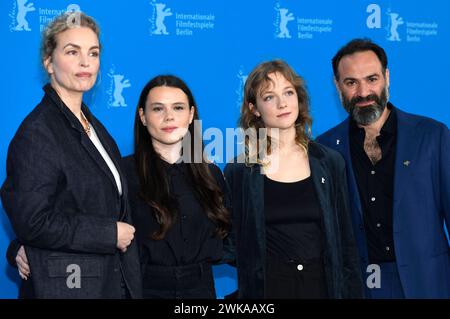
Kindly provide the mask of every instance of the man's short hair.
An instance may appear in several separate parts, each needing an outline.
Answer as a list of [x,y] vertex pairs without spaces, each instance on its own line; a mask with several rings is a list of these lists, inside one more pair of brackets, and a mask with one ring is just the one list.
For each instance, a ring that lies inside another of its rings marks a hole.
[[353,54],[357,52],[370,51],[374,52],[377,56],[382,66],[383,73],[384,75],[387,68],[388,62],[387,56],[383,48],[373,42],[367,38],[356,38],[347,43],[346,45],[339,49],[339,50],[333,58],[332,63],[333,70],[336,80],[339,80],[338,66],[341,59],[345,56]]

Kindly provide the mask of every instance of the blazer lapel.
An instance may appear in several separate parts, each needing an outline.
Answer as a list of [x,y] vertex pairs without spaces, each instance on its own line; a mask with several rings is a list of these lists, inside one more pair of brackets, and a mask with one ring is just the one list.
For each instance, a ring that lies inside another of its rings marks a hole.
[[324,217],[323,219],[327,234],[332,234],[332,228],[331,221],[333,220],[332,216],[326,215],[333,211],[330,206],[331,202],[329,196],[331,193],[331,183],[333,183],[332,179],[328,173],[326,168],[324,166],[324,162],[320,159],[323,157],[320,151],[314,147],[314,143],[310,143],[309,148],[308,155],[311,174],[311,177],[315,188],[319,203],[321,209]]
[[[86,134],[81,133],[81,144],[85,149],[91,158],[106,175],[108,178],[114,185],[117,189],[117,185],[116,183],[113,175],[102,156],[93,143]],[[106,149],[105,144],[99,136],[100,141],[105,148],[106,151]],[[96,133],[98,134],[97,130]]]
[[[248,189],[248,207],[253,208],[252,212],[253,216],[245,216],[248,218],[253,219],[255,227],[257,241],[256,246],[263,261],[264,261],[266,254],[266,247],[265,243],[266,239],[265,228],[264,199],[264,177],[261,173],[261,167],[258,165],[253,165],[252,167],[245,169],[243,184],[244,189]],[[263,267],[265,263],[263,262]]]
[[343,122],[335,138],[335,144],[334,149],[338,151],[343,157],[346,163],[347,179],[351,203],[353,207],[357,210],[362,221],[363,218],[361,202],[358,188],[355,175],[353,170],[353,166],[350,152],[349,125],[349,118],[344,122]]
[[[82,125],[72,112],[65,104],[49,83],[43,87],[46,94],[53,102],[55,106],[60,110],[67,120],[69,125],[80,134],[80,143],[86,150],[89,155],[110,180],[117,189],[117,185],[113,175],[103,158],[90,139],[84,132]],[[112,154],[110,145],[105,141],[109,140],[107,139],[101,128],[84,103],[82,105],[82,111],[91,123],[94,123],[94,128],[102,144],[118,170],[121,177],[122,185],[127,184],[123,182],[122,174],[120,170],[120,166],[115,158]]]
[[[124,175],[121,168],[121,162],[120,153],[118,158],[118,155],[113,152],[113,146],[110,144],[111,140],[110,138],[96,119],[92,117],[93,120],[91,122],[99,139],[107,153],[112,161],[118,172],[120,177],[122,188],[122,194],[127,194],[127,184],[124,179]],[[117,186],[113,175],[103,158],[90,140],[89,138],[86,142],[87,145],[89,141],[92,146],[94,146],[95,154],[100,156],[94,158],[102,169],[108,176],[111,181]]]
[[407,114],[397,109],[397,130],[396,153],[395,163],[394,184],[394,197],[393,210],[394,226],[399,217],[399,207],[406,185],[410,185],[413,183],[409,181],[411,174],[420,164],[416,159],[420,144],[419,142],[420,138],[414,124],[407,119]]

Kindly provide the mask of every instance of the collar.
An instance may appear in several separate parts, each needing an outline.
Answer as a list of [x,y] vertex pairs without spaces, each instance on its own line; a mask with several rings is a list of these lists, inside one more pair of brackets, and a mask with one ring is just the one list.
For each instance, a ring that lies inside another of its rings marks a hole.
[[170,171],[176,169],[180,169],[184,167],[186,163],[185,164],[181,156],[176,162],[172,163],[170,163],[166,161],[159,156],[157,156],[157,160],[165,170]]
[[[53,101],[55,105],[64,115],[70,123],[72,127],[80,131],[81,132],[85,132],[79,120],[62,100],[56,91],[48,82],[43,88],[44,91],[49,98]],[[93,116],[86,105],[82,102],[81,109],[87,119],[91,124],[93,121]]]

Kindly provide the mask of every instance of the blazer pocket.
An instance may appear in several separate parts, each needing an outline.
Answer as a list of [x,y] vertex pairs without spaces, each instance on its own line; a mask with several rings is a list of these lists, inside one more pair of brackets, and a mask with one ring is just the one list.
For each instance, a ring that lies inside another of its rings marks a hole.
[[48,277],[45,283],[46,294],[46,298],[63,298],[76,299],[80,298],[84,299],[89,298],[102,298],[103,294],[102,290],[104,285],[102,273],[103,273],[103,259],[96,256],[75,256],[65,257],[48,257],[47,262]]

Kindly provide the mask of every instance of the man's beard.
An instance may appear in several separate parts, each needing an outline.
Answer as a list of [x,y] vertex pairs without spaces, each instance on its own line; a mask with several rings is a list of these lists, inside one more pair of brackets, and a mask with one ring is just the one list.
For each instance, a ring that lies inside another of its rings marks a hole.
[[[381,116],[383,112],[386,107],[388,98],[388,90],[385,86],[380,95],[372,94],[365,97],[358,96],[353,98],[350,100],[345,97],[345,95],[341,94],[343,106],[357,124],[364,126],[369,125],[377,121]],[[373,104],[366,106],[359,107],[355,105],[361,102],[366,102],[372,100]]]

